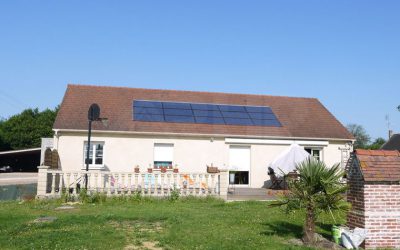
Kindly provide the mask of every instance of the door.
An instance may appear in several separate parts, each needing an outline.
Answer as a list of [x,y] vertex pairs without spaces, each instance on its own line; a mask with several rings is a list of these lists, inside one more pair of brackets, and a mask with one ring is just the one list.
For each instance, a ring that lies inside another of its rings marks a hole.
[[251,163],[250,146],[230,146],[229,153],[230,184],[243,185],[249,185],[249,175]]

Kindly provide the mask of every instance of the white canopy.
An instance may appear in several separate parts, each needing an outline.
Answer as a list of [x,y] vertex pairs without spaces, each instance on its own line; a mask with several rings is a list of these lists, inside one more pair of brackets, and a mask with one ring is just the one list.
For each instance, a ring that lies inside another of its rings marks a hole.
[[276,175],[279,175],[283,173],[286,174],[294,170],[295,170],[297,164],[302,162],[307,159],[311,155],[306,151],[305,151],[303,147],[302,147],[297,144],[292,144],[290,147],[283,151],[280,155],[276,157],[272,163],[270,165],[271,168],[275,171]]

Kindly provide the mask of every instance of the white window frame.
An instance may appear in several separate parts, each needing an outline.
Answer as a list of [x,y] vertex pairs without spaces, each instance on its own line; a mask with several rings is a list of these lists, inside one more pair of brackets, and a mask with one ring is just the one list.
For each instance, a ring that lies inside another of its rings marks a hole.
[[311,150],[311,156],[315,159],[316,159],[313,154],[314,151],[319,151],[319,159],[316,160],[322,161],[324,160],[323,153],[323,148],[319,147],[304,147],[305,151],[307,149]]
[[[89,170],[99,170],[104,169],[105,165],[104,163],[105,161],[105,145],[104,141],[91,141],[90,143],[90,147],[91,145],[93,151],[92,158],[92,164],[89,164]],[[95,164],[96,149],[97,145],[102,145],[103,149],[102,162],[102,164]],[[87,152],[86,145],[89,143],[86,141],[84,141],[83,150],[83,170],[86,170],[86,162]]]

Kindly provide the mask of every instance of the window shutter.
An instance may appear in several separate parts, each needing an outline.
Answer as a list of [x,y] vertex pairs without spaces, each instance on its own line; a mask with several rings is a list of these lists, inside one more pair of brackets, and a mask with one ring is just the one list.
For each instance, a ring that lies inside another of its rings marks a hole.
[[241,171],[250,171],[251,158],[250,157],[250,147],[235,146],[231,146],[230,149],[230,157],[229,162],[230,170]]
[[173,162],[173,144],[155,144],[154,147],[154,161],[161,161]]

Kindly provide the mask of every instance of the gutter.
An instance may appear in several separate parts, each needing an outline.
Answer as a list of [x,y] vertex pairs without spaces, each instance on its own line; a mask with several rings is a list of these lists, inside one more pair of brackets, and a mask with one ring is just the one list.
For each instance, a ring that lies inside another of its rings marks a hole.
[[[219,134],[212,134],[178,133],[174,133],[152,132],[146,132],[124,131],[119,131],[99,130],[95,130],[92,134],[104,134],[127,135],[153,135],[151,136],[157,135],[166,136],[189,137],[203,137],[232,138],[257,139],[290,140],[306,140],[313,141],[317,140],[328,141],[339,141],[350,142],[354,143],[356,139],[332,138],[322,138],[300,137],[295,137],[273,136],[255,136],[241,135]],[[61,137],[61,133],[65,132],[70,133],[70,132],[75,133],[81,133],[85,135],[89,132],[86,130],[64,129],[54,129],[52,130],[57,131],[57,135]]]

